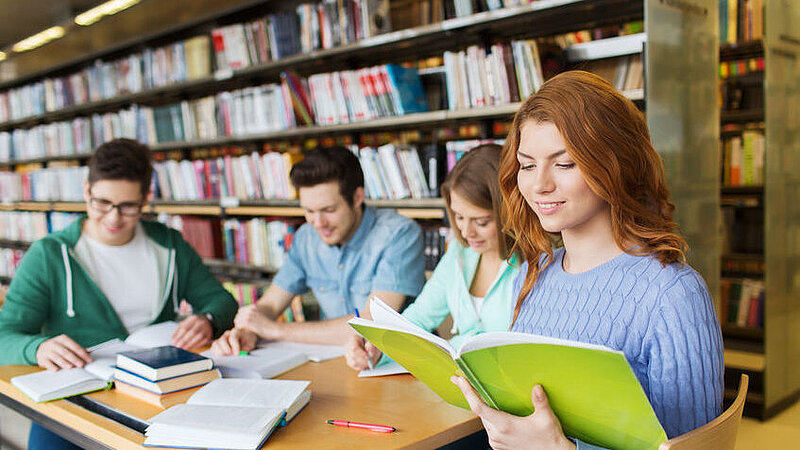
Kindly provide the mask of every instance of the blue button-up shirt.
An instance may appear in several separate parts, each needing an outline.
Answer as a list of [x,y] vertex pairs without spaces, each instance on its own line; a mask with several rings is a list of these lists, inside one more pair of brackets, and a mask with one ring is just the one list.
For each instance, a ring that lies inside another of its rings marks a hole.
[[295,234],[287,259],[273,279],[273,283],[285,290],[298,296],[311,289],[320,305],[322,319],[340,317],[353,313],[354,308],[364,309],[370,292],[385,291],[404,294],[411,297],[418,295],[425,281],[423,243],[420,227],[413,221],[390,210],[365,207],[361,222],[353,237],[342,246],[325,244],[311,224],[303,224]]

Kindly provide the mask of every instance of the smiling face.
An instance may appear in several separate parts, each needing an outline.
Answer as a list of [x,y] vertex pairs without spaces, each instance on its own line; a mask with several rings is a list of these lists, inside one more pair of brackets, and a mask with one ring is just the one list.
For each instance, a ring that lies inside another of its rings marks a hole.
[[353,205],[351,207],[339,191],[339,181],[331,181],[312,186],[299,188],[300,206],[304,209],[306,221],[312,225],[326,245],[341,245],[347,242],[353,235],[360,224],[362,213],[361,207],[364,197],[364,188],[356,188]]
[[454,190],[450,194],[450,207],[456,227],[459,231],[464,239],[472,249],[481,254],[485,254],[499,251],[498,234],[497,224],[492,211],[481,208],[472,204]]
[[[146,198],[142,195],[140,183],[127,180],[120,180],[104,179],[96,181],[90,186],[88,182],[84,184],[84,196],[87,208],[87,218],[84,224],[84,231],[93,239],[103,244],[113,246],[124,245],[133,239],[142,206],[146,205]],[[103,212],[108,208],[111,208],[107,212]]]
[[538,123],[533,121],[527,121],[520,127],[520,141],[517,156],[520,166],[517,176],[519,191],[537,216],[543,228],[552,233],[560,232],[565,239],[569,236],[588,236],[593,233],[610,229],[610,205],[591,190],[580,170],[567,152],[564,140],[556,126],[549,122]]

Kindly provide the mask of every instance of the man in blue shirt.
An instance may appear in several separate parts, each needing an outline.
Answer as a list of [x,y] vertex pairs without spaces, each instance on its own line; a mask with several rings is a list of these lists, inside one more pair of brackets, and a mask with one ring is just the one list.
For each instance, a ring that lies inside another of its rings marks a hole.
[[[415,222],[389,210],[376,210],[365,205],[364,177],[358,158],[344,147],[314,149],[290,171],[292,184],[299,190],[300,204],[305,212],[306,223],[296,232],[286,261],[274,278],[271,285],[257,303],[240,309],[235,319],[235,328],[226,332],[211,346],[216,354],[235,354],[252,349],[258,338],[322,344],[344,344],[352,333],[346,323],[356,307],[368,316],[367,299],[374,294],[399,311],[407,297],[416,297],[424,283],[424,257],[421,230]],[[321,320],[312,322],[281,323],[275,321],[295,296],[311,289],[321,307]]]

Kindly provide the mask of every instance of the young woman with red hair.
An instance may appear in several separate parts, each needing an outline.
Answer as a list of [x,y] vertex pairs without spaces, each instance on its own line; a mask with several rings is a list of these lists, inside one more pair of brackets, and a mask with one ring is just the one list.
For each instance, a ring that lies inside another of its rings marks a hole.
[[[522,252],[525,261],[516,280],[513,330],[604,345],[624,352],[669,438],[682,434],[709,422],[720,413],[723,393],[723,348],[718,320],[705,281],[685,261],[686,243],[676,230],[661,160],[652,145],[644,117],[634,104],[597,75],[574,70],[552,78],[521,106],[515,117],[503,151],[499,179],[506,207],[505,230],[516,240],[516,249]],[[489,409],[463,379],[454,377],[454,382],[462,389],[474,412],[480,415],[494,448],[589,448],[587,444],[566,439],[540,385],[533,388],[532,399],[536,412],[524,418]]]

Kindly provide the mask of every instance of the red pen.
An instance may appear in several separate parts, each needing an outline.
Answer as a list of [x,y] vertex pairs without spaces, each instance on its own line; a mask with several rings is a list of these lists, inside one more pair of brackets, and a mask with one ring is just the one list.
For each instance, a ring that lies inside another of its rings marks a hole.
[[326,422],[331,425],[338,426],[356,428],[363,429],[375,432],[390,433],[396,431],[395,427],[383,425],[363,423],[354,422],[350,421],[338,420],[327,420]]

